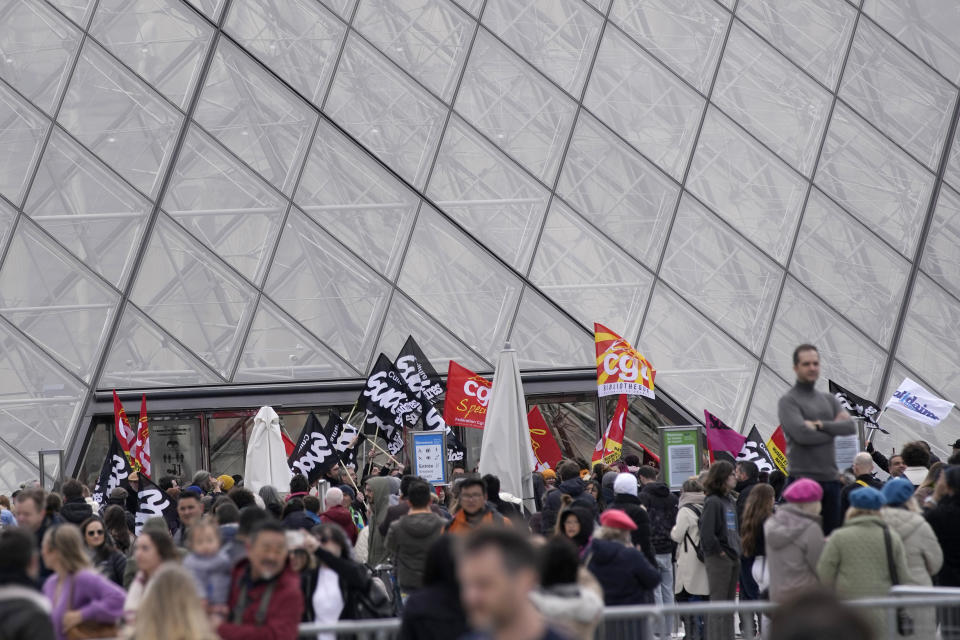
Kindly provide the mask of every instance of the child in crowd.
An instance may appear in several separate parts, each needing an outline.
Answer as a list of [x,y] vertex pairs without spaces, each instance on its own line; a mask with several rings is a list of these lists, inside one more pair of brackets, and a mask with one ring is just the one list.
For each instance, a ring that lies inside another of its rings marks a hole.
[[198,590],[198,595],[205,601],[208,611],[214,616],[221,616],[225,618],[228,613],[227,604],[231,580],[231,561],[221,546],[220,530],[214,520],[205,517],[191,528],[189,532],[188,545],[190,552],[184,560],[184,566],[193,574]]

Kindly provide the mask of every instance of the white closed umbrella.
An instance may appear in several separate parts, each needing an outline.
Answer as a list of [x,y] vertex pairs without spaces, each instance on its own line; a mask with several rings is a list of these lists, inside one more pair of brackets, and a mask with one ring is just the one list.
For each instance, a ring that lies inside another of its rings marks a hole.
[[281,434],[278,415],[269,405],[260,408],[254,419],[254,426],[247,444],[244,477],[244,486],[257,494],[262,486],[271,485],[281,493],[288,493],[291,474],[287,461],[287,456]]
[[498,355],[482,437],[480,458],[478,468],[482,475],[491,474],[500,478],[501,491],[523,499],[525,507],[532,513],[536,511],[533,486],[532,473],[537,464],[530,439],[526,408],[517,355],[508,342]]

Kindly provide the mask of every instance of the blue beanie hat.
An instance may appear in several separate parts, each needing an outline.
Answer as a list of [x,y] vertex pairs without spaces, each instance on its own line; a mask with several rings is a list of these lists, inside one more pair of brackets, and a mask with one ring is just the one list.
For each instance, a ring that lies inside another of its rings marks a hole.
[[870,510],[880,510],[884,505],[884,494],[872,487],[863,487],[850,492],[849,499],[851,506],[859,509]]
[[885,484],[882,491],[886,504],[891,505],[901,505],[908,501],[914,494],[914,487],[911,481],[902,477],[892,479]]

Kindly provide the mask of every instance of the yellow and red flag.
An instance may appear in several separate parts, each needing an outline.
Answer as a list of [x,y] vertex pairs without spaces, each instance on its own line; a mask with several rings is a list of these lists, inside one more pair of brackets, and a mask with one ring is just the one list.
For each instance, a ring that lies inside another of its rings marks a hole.
[[542,471],[546,469],[555,469],[557,465],[563,456],[561,449],[538,407],[535,405],[528,413],[527,417],[533,451],[537,460],[537,466],[536,471]]
[[599,461],[610,465],[621,457],[625,428],[626,418],[628,410],[628,395],[620,395],[613,415],[603,435],[597,444],[591,462],[591,466]]
[[115,434],[120,445],[128,459],[134,471],[140,471],[139,465],[131,454],[136,442],[137,434],[131,427],[125,411],[121,402],[115,390],[113,392],[115,419]]
[[651,364],[623,338],[603,325],[595,323],[595,335],[598,395],[602,397],[610,395],[637,395],[653,399],[655,370]]
[[130,453],[131,457],[135,462],[134,467],[139,466],[139,471],[150,477],[151,473],[151,459],[149,437],[149,432],[145,393],[142,398],[137,430],[133,447]]
[[786,443],[782,426],[779,425],[766,444],[767,449],[774,464],[782,473],[787,474],[787,468]]

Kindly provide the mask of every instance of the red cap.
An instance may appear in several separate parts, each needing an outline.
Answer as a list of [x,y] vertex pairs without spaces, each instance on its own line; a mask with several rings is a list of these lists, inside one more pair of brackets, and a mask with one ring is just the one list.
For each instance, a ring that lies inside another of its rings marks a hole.
[[631,531],[636,530],[637,526],[627,513],[618,509],[610,509],[600,514],[600,524],[606,527]]

